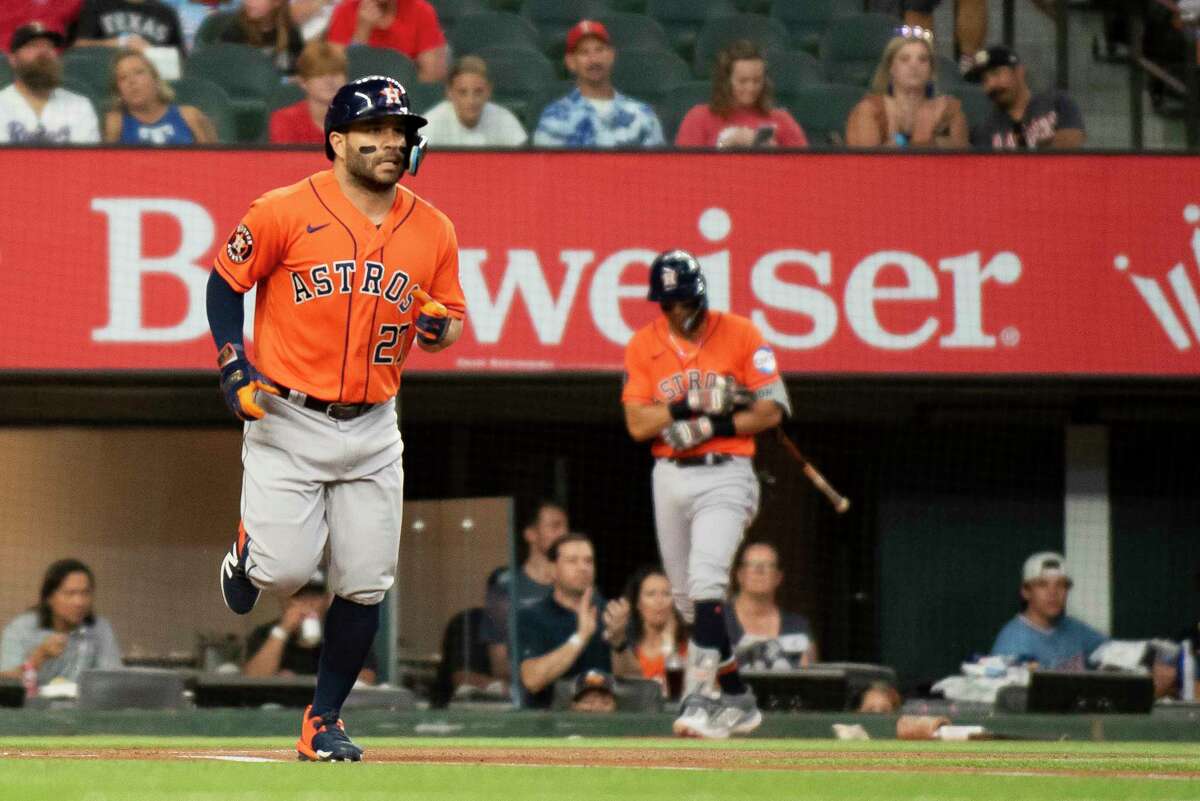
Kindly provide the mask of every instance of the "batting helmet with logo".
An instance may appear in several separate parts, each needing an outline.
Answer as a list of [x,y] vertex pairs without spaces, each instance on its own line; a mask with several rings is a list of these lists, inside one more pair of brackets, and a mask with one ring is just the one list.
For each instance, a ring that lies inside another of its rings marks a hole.
[[686,251],[677,249],[661,253],[651,262],[648,300],[658,302],[671,302],[699,300],[702,308],[707,308],[706,283],[698,261],[694,256]]
[[330,133],[334,131],[344,132],[355,122],[393,116],[401,118],[405,124],[406,138],[404,165],[410,174],[416,174],[426,143],[425,137],[419,136],[416,132],[427,123],[426,119],[411,110],[408,94],[401,83],[390,77],[374,75],[353,80],[339,89],[326,112],[324,130],[326,155],[332,161],[335,155],[329,140]]

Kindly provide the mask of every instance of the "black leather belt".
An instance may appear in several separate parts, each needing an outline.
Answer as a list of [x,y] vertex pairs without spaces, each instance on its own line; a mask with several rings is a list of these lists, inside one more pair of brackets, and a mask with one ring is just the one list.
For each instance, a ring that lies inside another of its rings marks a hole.
[[672,458],[669,460],[680,467],[709,466],[723,464],[730,461],[734,458],[732,454],[710,452],[702,455],[692,457]]
[[304,400],[298,404],[308,409],[324,414],[332,420],[339,421],[353,420],[380,405],[367,403],[356,404],[324,401],[299,392],[277,382],[271,381],[279,389],[281,394],[291,402],[296,402],[300,399],[292,396],[302,396]]

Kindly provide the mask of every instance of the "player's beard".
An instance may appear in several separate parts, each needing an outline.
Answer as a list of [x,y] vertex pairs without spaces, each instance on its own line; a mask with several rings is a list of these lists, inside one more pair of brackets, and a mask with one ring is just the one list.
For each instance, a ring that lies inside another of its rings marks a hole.
[[392,191],[405,171],[402,166],[403,160],[403,150],[398,156],[398,166],[400,166],[396,179],[382,181],[375,177],[373,164],[382,161],[382,157],[375,154],[365,155],[352,148],[347,148],[345,162],[348,176],[363,189],[373,193],[380,194]]
[[38,92],[47,92],[53,90],[61,84],[62,74],[62,64],[56,59],[46,56],[23,64],[17,65],[14,70],[17,78],[31,90]]

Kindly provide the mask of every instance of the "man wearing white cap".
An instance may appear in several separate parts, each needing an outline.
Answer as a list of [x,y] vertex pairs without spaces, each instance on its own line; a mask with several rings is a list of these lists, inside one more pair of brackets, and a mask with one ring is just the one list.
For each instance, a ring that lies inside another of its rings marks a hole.
[[1023,566],[1021,594],[1025,608],[998,633],[991,654],[1012,657],[1025,662],[1032,662],[1045,669],[1062,670],[1086,670],[1088,655],[1108,639],[1104,635],[1082,622],[1063,613],[1072,582],[1066,561],[1061,554],[1046,551],[1032,554]]

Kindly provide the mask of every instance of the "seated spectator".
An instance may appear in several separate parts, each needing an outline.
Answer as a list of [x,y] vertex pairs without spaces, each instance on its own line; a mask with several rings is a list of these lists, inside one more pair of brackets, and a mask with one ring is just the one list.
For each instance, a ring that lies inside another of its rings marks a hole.
[[76,46],[104,46],[142,50],[148,47],[173,47],[182,51],[183,43],[182,25],[175,10],[160,0],[85,0],[76,27]]
[[737,147],[770,147],[803,148],[809,145],[802,129],[786,110],[773,107],[773,87],[766,73],[766,62],[762,51],[752,42],[739,40],[720,52],[715,66],[712,96],[709,103],[695,106],[684,117],[675,140],[676,147],[728,148]]
[[56,679],[77,682],[82,672],[89,669],[114,669],[122,667],[120,651],[113,629],[107,620],[96,615],[94,609],[95,579],[89,567],[77,559],[64,559],[50,564],[43,579],[37,606],[11,620],[0,636],[0,678],[22,678],[27,670],[35,670],[39,687]]
[[293,75],[296,70],[296,61],[305,45],[299,29],[290,19],[286,0],[243,0],[241,8],[233,20],[221,33],[220,40],[227,43],[245,44],[257,49],[269,58],[282,75]]
[[863,692],[857,709],[859,713],[880,714],[891,714],[897,712],[901,708],[902,700],[898,691],[890,683],[883,681],[875,681]]
[[329,41],[347,46],[361,44],[397,50],[415,61],[418,71],[418,80],[425,83],[441,82],[447,75],[448,49],[445,36],[433,7],[427,0],[343,0],[333,11],[326,36]]
[[334,10],[339,0],[289,0],[289,11],[292,22],[299,27],[305,42],[323,40]]
[[423,132],[431,144],[446,147],[519,147],[525,144],[528,137],[520,122],[511,111],[490,101],[492,89],[485,62],[476,56],[465,56],[456,62],[450,73],[446,94],[447,98],[425,113],[428,122]]
[[1089,655],[1108,638],[1082,622],[1064,613],[1072,582],[1067,564],[1060,554],[1052,552],[1038,552],[1029,557],[1023,567],[1021,593],[1023,611],[1001,629],[992,648],[992,654],[1007,657],[1049,670],[1086,670]]
[[782,611],[776,600],[776,593],[783,579],[783,573],[779,567],[777,550],[771,545],[759,542],[744,547],[736,573],[738,592],[725,607],[726,626],[740,666],[751,669],[764,670],[787,670],[808,666],[818,661],[817,646],[807,619],[803,615]]
[[[569,531],[566,510],[555,501],[542,500],[537,503],[523,529],[522,534],[528,553],[516,578],[516,596],[518,600],[518,610],[533,606],[550,595],[553,589],[554,567],[548,555],[553,544]],[[514,582],[509,568],[501,567],[493,571],[487,582],[482,639],[487,643],[492,675],[507,681],[511,678],[511,671],[508,646],[509,640],[509,614]]]
[[600,148],[662,146],[664,141],[661,125],[653,110],[646,104],[615,91],[611,80],[615,54],[608,31],[603,24],[588,19],[575,25],[567,34],[565,62],[567,69],[575,78],[576,88],[567,95],[549,104],[542,112],[533,140],[534,145],[543,147]]
[[[247,639],[246,651],[248,658],[243,667],[243,674],[250,677],[317,675],[322,643],[322,622],[332,599],[332,594],[328,592],[323,572],[317,571],[305,586],[283,601],[283,611],[280,617],[253,630]],[[359,675],[359,683],[374,684],[377,678],[377,661],[372,648]]]
[[60,34],[35,22],[17,29],[11,36],[9,61],[14,74],[14,83],[0,91],[0,144],[34,143],[43,144],[87,144],[100,142],[98,119],[91,103],[86,97],[61,88],[63,68],[57,49],[63,40]]
[[518,623],[521,653],[520,678],[526,707],[548,708],[553,700],[553,683],[562,678],[573,678],[592,669],[613,674],[615,664],[619,673],[628,675],[636,669],[636,661],[628,647],[627,630],[629,607],[624,598],[606,603],[594,590],[594,550],[591,542],[584,534],[570,533],[559,538],[549,550],[548,556],[553,566],[553,592],[541,601],[520,611]]
[[613,675],[597,670],[589,670],[574,678],[571,711],[598,713],[610,713],[616,711],[615,684]]
[[305,93],[305,98],[291,105],[279,109],[271,114],[269,122],[269,141],[274,144],[322,144],[324,140],[324,120],[329,104],[339,88],[347,82],[348,63],[344,51],[339,45],[322,42],[310,42],[304,48],[297,61],[297,82]]
[[104,142],[134,145],[163,145],[204,144],[217,142],[216,131],[211,121],[195,106],[174,104],[174,92],[160,76],[155,65],[138,50],[123,50],[114,62],[113,79],[117,108],[106,113],[104,124]]
[[1033,93],[1028,86],[1025,67],[1014,52],[1003,46],[996,46],[978,52],[975,56],[974,67],[966,76],[968,80],[980,83],[994,105],[992,113],[973,133],[972,140],[976,147],[995,150],[1040,149],[1070,149],[1082,147],[1086,139],[1082,115],[1076,103],[1066,93],[1053,89]]
[[660,683],[665,697],[670,691],[667,673],[668,667],[682,671],[687,651],[687,636],[681,619],[673,603],[670,581],[661,569],[649,568],[636,572],[627,585],[625,598],[630,608],[629,641],[632,645],[639,670],[631,674],[621,674],[637,678],[651,679]]
[[185,48],[190,52],[195,47],[195,39],[199,29],[209,15],[219,12],[225,12],[237,9],[241,0],[162,0],[165,4],[175,11],[180,23]]
[[871,83],[871,90],[852,110],[847,122],[846,143],[850,147],[925,148],[965,148],[968,144],[968,125],[959,99],[937,93],[934,81],[934,54],[930,30],[901,28],[898,35],[889,41]]
[[16,29],[36,20],[49,29],[56,31],[62,35],[66,44],[71,44],[76,20],[79,15],[82,0],[5,0],[0,5],[0,47],[9,53],[9,41]]

